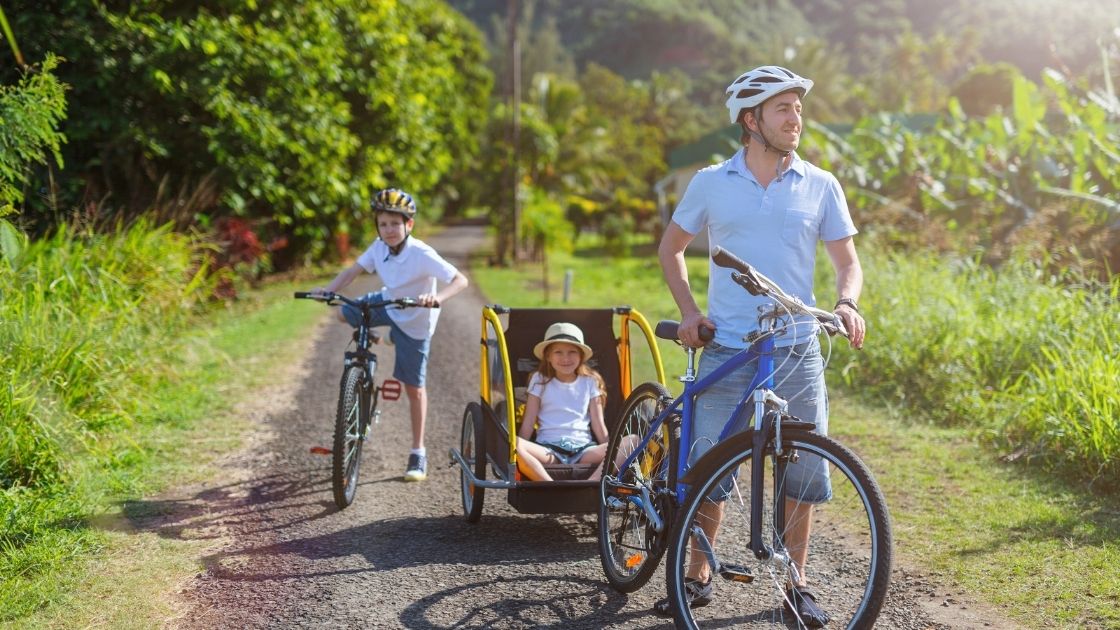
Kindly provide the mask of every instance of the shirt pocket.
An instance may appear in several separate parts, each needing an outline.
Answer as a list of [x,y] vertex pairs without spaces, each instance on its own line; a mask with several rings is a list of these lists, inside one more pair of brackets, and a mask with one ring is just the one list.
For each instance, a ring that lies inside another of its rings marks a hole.
[[787,211],[783,221],[782,234],[783,241],[788,245],[796,247],[815,244],[819,230],[817,210],[812,208],[798,208],[794,207]]

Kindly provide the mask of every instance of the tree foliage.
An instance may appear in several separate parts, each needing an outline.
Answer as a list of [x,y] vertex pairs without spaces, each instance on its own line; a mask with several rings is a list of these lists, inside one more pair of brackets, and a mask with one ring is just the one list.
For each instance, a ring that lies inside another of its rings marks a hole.
[[1013,76],[1009,106],[985,116],[968,116],[957,100],[950,101],[949,112],[927,132],[905,128],[897,118],[881,115],[862,119],[846,139],[814,124],[808,139],[822,167],[836,172],[868,223],[885,231],[905,245],[964,246],[985,252],[990,263],[1004,260],[1016,249],[1026,249],[1034,256],[1063,267],[1084,265],[1088,271],[1104,274],[1120,266],[1120,156],[1115,149],[1120,143],[1120,100],[1106,91],[1087,89],[1083,83],[1052,70],[1045,75],[1041,86],[1021,76]]
[[[73,84],[73,108],[82,112],[66,124],[75,148],[67,155],[66,202],[102,200],[131,214],[146,210],[154,203],[182,223],[208,222],[212,215],[234,214],[264,221],[270,231],[293,236],[291,255],[316,250],[332,233],[365,230],[366,204],[372,190],[392,184],[414,192],[429,213],[439,195],[455,196],[443,178],[477,150],[477,138],[490,85],[481,38],[473,26],[438,0],[351,0],[259,2],[152,0],[130,3],[47,0],[16,9],[26,48],[51,46],[78,62],[59,68],[64,79]],[[182,207],[200,181],[213,186],[215,194],[191,207]]]
[[24,70],[17,86],[0,85],[0,217],[10,212],[11,207],[20,204],[25,196],[24,187],[29,181],[31,165],[46,164],[52,159],[59,167],[63,165],[61,147],[66,138],[57,129],[66,116],[65,87],[54,74],[59,61],[57,57],[48,54],[41,67]]

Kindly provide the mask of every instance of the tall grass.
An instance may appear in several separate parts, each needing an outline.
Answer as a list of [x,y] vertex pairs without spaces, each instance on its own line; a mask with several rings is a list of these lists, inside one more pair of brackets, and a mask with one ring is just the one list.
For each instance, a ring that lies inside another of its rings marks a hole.
[[842,374],[853,385],[905,406],[939,423],[976,427],[1012,459],[1025,456],[1091,480],[1120,480],[1120,339],[1120,278],[1114,278],[1110,286],[1086,286],[1042,273],[1037,263],[1019,260],[995,269],[969,261],[950,263],[936,257],[911,254],[901,255],[864,255],[866,284],[862,303],[869,323],[868,341],[863,352],[841,350]]
[[[24,592],[23,604],[33,608],[38,600],[35,584],[66,568],[65,561],[98,545],[83,524],[101,497],[119,485],[113,476],[139,457],[128,436],[146,392],[165,376],[164,359],[174,353],[178,334],[205,293],[197,249],[186,237],[141,221],[108,234],[79,234],[65,228],[0,262],[0,475],[0,590]],[[26,611],[8,609],[0,618]]]

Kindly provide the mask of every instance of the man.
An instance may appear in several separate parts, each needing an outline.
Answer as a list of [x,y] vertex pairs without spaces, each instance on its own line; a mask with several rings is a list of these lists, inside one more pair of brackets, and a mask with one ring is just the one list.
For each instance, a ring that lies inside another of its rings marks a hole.
[[[857,306],[862,286],[862,271],[852,237],[856,233],[840,186],[834,176],[800,159],[796,153],[802,130],[801,101],[814,83],[778,66],[763,66],[742,74],[727,89],[730,120],[742,126],[742,148],[728,160],[699,171],[688,186],[659,245],[659,257],[667,285],[681,313],[680,340],[689,347],[703,346],[698,330],[701,325],[716,329],[715,338],[705,348],[699,361],[698,378],[702,378],[748,345],[744,337],[758,327],[758,307],[769,303],[766,298],[752,296],[731,280],[729,272],[712,264],[708,289],[709,315],[703,314],[692,296],[683,252],[699,231],[707,229],[709,242],[740,257],[805,303],[814,306],[813,281],[817,241],[822,240],[836,272],[837,301],[835,311],[850,332],[853,347],[862,346],[865,327]],[[814,328],[800,326],[776,340],[775,362],[779,367],[777,393],[790,401],[790,414],[816,423],[818,432],[827,433],[827,402],[820,349]],[[786,541],[797,569],[787,592],[787,607],[794,608],[808,626],[823,626],[829,618],[805,583],[812,505],[787,500],[787,520],[792,527]],[[710,449],[753,376],[754,366],[747,366],[699,396],[690,464]],[[688,569],[690,606],[705,606],[712,591],[708,566],[697,561]],[[725,501],[710,502],[701,512],[701,523],[710,540],[715,541]],[[656,613],[670,614],[667,600],[654,605]]]

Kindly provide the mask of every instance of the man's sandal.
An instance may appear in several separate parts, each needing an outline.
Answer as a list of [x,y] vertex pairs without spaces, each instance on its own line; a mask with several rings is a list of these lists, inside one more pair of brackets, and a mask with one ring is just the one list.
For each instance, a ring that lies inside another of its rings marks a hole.
[[[685,585],[686,597],[690,608],[699,608],[705,606],[710,603],[712,591],[712,582],[710,578],[705,584],[694,578],[685,578]],[[659,600],[654,604],[653,609],[658,616],[669,618],[673,616],[672,609],[668,597]]]
[[817,603],[815,593],[806,587],[794,587],[786,591],[786,599],[784,606],[787,611],[797,616],[805,626],[811,628],[822,627],[829,622],[830,617]]

